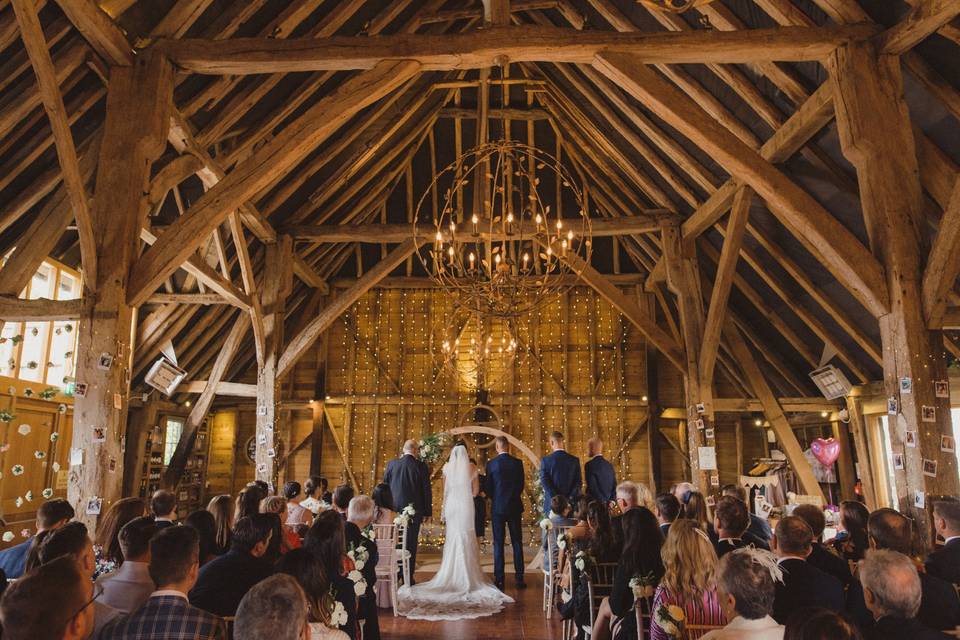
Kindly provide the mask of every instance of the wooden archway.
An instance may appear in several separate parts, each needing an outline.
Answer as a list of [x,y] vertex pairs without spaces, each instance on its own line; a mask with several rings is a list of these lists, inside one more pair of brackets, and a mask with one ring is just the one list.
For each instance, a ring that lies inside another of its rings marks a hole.
[[459,435],[473,433],[481,433],[493,436],[503,436],[531,462],[535,468],[539,468],[540,464],[540,458],[524,443],[512,435],[500,429],[478,425],[466,425],[451,429],[449,432],[452,435]]

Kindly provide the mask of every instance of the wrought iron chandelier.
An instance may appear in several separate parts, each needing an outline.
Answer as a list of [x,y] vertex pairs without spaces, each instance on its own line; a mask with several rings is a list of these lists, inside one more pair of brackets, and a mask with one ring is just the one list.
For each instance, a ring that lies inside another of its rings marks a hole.
[[522,350],[518,338],[518,329],[512,317],[486,317],[471,311],[465,311],[454,315],[452,323],[443,329],[438,339],[440,347],[435,353],[439,365],[460,383],[473,390],[485,389],[495,382],[496,373],[508,371]]
[[714,0],[635,0],[640,4],[650,9],[660,11],[664,11],[672,13],[682,13],[694,7],[708,4]]
[[[460,156],[437,175],[420,200],[414,214],[414,235],[424,236],[423,221],[431,220],[432,242],[421,246],[418,255],[427,272],[443,288],[456,294],[457,304],[482,316],[515,317],[534,308],[547,299],[575,285],[579,276],[571,265],[579,262],[574,255],[589,264],[591,249],[591,228],[585,196],[567,169],[553,156],[533,146],[505,139],[479,145]],[[434,212],[428,212],[434,191],[443,194],[442,206]],[[540,189],[545,183],[553,192],[548,204]],[[563,217],[563,207],[574,208],[576,216]]]

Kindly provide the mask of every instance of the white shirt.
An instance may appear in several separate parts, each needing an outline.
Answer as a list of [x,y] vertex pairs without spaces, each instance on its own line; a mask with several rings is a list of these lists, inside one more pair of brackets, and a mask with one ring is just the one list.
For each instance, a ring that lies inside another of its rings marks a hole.
[[178,597],[187,600],[187,595],[180,591],[172,589],[164,589],[162,590],[157,590],[153,591],[150,595],[151,598],[155,597],[168,596]]
[[956,539],[960,539],[960,535],[956,536],[952,536],[947,538],[945,538],[944,543],[945,545],[952,541]]
[[175,521],[170,518],[171,517],[161,516],[156,516],[154,519],[155,522],[168,522],[172,523]]
[[761,619],[751,620],[738,616],[728,623],[726,627],[711,631],[703,636],[701,640],[783,640],[785,628],[768,615]]

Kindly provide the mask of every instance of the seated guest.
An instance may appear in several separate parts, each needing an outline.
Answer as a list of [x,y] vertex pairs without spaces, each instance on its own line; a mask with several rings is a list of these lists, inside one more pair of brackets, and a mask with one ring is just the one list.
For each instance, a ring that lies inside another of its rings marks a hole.
[[304,640],[309,637],[311,632],[307,617],[308,611],[304,592],[295,579],[287,575],[275,575],[257,584],[245,595],[238,608],[233,634],[234,640]]
[[806,504],[797,506],[791,514],[804,520],[812,530],[813,535],[812,550],[806,560],[813,566],[837,578],[846,589],[853,580],[848,563],[838,556],[827,549],[822,543],[822,536],[826,521],[823,510],[815,505]]
[[784,636],[784,627],[776,622],[771,616],[774,598],[774,584],[781,579],[782,573],[773,554],[765,550],[754,548],[743,548],[730,551],[721,558],[719,566],[718,591],[723,612],[729,622],[723,629],[711,631],[704,636],[704,640],[782,640]]
[[374,508],[373,499],[362,495],[353,498],[349,503],[347,521],[344,528],[345,541],[348,551],[353,553],[353,558],[356,569],[360,571],[366,583],[366,592],[358,598],[357,612],[362,628],[362,637],[366,640],[379,640],[380,636],[375,588],[376,578],[376,566],[379,561],[378,546],[364,534],[364,530],[372,523]]
[[270,485],[266,481],[257,479],[252,481],[247,485],[248,487],[252,486],[257,488],[261,496],[261,500],[266,497],[270,496]]
[[[951,630],[960,624],[960,600],[954,587],[951,583],[923,572],[921,563],[917,562],[921,589],[921,600],[920,607],[915,617],[919,623],[928,628],[940,630]],[[868,535],[871,548],[895,551],[912,558],[914,536],[911,520],[893,509],[883,508],[872,512],[868,520]]]
[[867,523],[869,516],[869,512],[863,504],[857,501],[842,501],[840,507],[840,520],[841,532],[834,538],[833,547],[842,558],[847,561],[857,562],[863,558],[868,546]]
[[358,627],[356,613],[356,599],[353,582],[345,575],[346,547],[344,531],[344,521],[337,512],[331,509],[320,513],[309,530],[304,542],[304,548],[320,563],[320,569],[326,577],[328,589],[323,595],[329,594],[335,601],[340,603],[347,615],[348,621],[339,628],[346,632],[352,640],[358,637]]
[[[616,486],[615,493],[616,506],[620,513],[612,518],[612,522],[614,533],[618,540],[622,541],[623,537],[623,533],[621,523],[621,518],[625,513],[639,505],[639,488],[636,483],[629,481],[625,481]],[[573,509],[574,517],[578,518],[579,506]],[[583,499],[587,496],[582,496],[578,505],[583,504]]]
[[953,500],[940,500],[934,502],[933,509],[935,530],[944,540],[944,546],[930,554],[926,563],[926,570],[928,574],[942,579],[953,584],[960,584],[960,502]]
[[119,541],[124,562],[117,570],[99,577],[96,582],[98,587],[102,589],[102,596],[97,600],[116,609],[123,614],[127,614],[141,606],[155,589],[155,585],[150,575],[148,564],[150,560],[150,540],[158,530],[153,518],[142,516],[129,521],[120,531]]
[[867,552],[865,558],[860,562],[858,574],[863,586],[865,603],[877,623],[866,634],[868,640],[936,640],[950,638],[945,633],[924,627],[915,617],[921,604],[921,585],[915,564],[910,558],[894,551],[873,549]]
[[306,598],[311,640],[349,640],[348,634],[337,628],[333,621],[333,614],[338,601],[330,601],[328,595],[330,591],[330,582],[323,570],[320,561],[307,550],[302,548],[292,551],[280,558],[276,566],[277,573],[292,576],[303,590]]
[[588,442],[588,459],[584,466],[584,477],[586,488],[586,494],[595,500],[609,505],[614,499],[616,483],[616,475],[612,464],[603,457],[603,444],[601,438],[593,437]]
[[[673,524],[661,550],[665,572],[654,597],[652,612],[657,611],[660,606],[677,606],[684,610],[686,624],[711,625],[725,625],[727,620],[720,605],[717,589],[718,559],[713,545],[705,531],[692,519],[682,518]],[[654,618],[651,622],[650,635],[651,640],[666,640],[670,637]]]
[[216,546],[215,555],[223,555],[229,550],[230,544],[230,534],[233,524],[233,511],[232,498],[228,495],[218,495],[211,499],[207,506],[207,510],[213,515],[215,524],[215,536]]
[[168,640],[222,640],[225,636],[224,622],[217,617],[188,603],[187,596],[197,579],[199,570],[199,534],[191,527],[168,527],[160,531],[150,542],[150,556],[149,569],[150,575],[156,585],[156,589],[141,607],[128,616],[118,618],[104,630],[100,640],[140,640],[146,638]]
[[745,504],[738,499],[728,496],[722,496],[716,503],[714,514],[714,527],[718,540],[716,546],[717,555],[721,558],[728,552],[750,545],[743,537],[749,525],[748,511]]
[[318,514],[321,509],[321,500],[317,497],[320,490],[321,481],[326,482],[318,476],[311,476],[303,484],[304,497],[300,504],[303,507],[309,510],[314,516]]
[[238,519],[231,534],[232,546],[228,553],[211,561],[200,570],[194,586],[189,592],[190,604],[219,616],[234,616],[241,599],[253,585],[272,574],[272,566],[263,559],[272,538],[275,514],[256,514]]
[[[559,555],[556,545],[558,533],[557,528],[560,527],[569,528],[577,524],[577,520],[571,517],[571,510],[568,497],[561,495],[556,495],[551,498],[551,509],[547,517],[551,524],[551,528],[544,533],[543,540],[543,548],[545,552],[549,548],[548,543],[548,537],[552,542],[555,556]],[[548,565],[556,562],[556,557],[547,558]]]
[[262,491],[259,485],[250,483],[237,496],[235,504],[234,523],[241,518],[251,516],[260,513],[260,503],[266,496],[266,492]]
[[322,477],[318,479],[320,483],[319,485],[318,494],[320,501],[325,503],[329,505],[332,504],[333,498],[332,494],[328,490],[329,483],[327,479]]
[[[744,536],[756,546],[769,549],[769,541],[772,536],[772,531],[767,520],[750,511],[750,525],[747,530],[748,536]],[[721,491],[722,495],[728,495],[739,499],[748,505],[748,510],[751,505],[747,488],[733,484],[728,484],[723,486]]]
[[786,626],[784,640],[862,640],[862,635],[856,626],[838,613],[827,609],[800,609],[792,615]]
[[[40,565],[44,565],[57,558],[64,556],[69,556],[77,563],[82,573],[92,579],[96,568],[95,556],[92,542],[83,523],[77,521],[68,523],[57,529],[50,532],[43,541],[38,550],[38,560]],[[118,610],[96,599],[93,604],[95,637],[100,633],[101,629],[119,614]]]
[[623,640],[637,638],[636,618],[633,610],[635,598],[630,582],[634,577],[643,579],[648,583],[650,594],[663,576],[664,570],[661,555],[663,539],[655,517],[646,507],[638,507],[622,515],[624,541],[620,557],[617,562],[611,594],[603,602],[593,628],[592,640],[607,640],[611,634],[611,621],[617,620],[616,638]]
[[60,557],[30,572],[10,585],[0,600],[0,621],[4,640],[85,640],[94,632],[94,585],[72,557]]
[[335,511],[340,514],[343,519],[346,520],[348,506],[350,501],[355,495],[354,489],[348,484],[338,485],[334,491],[332,498],[332,506]]
[[213,514],[203,508],[190,513],[184,521],[184,525],[192,527],[198,532],[200,548],[200,566],[203,566],[219,555],[216,539],[217,531],[217,525]]
[[844,607],[844,599],[843,588],[839,580],[808,563],[806,559],[812,550],[813,532],[803,519],[795,516],[788,516],[780,520],[771,541],[771,547],[777,558],[783,573],[783,582],[775,585],[775,597],[773,611],[773,617],[783,625],[792,613],[801,607],[821,607],[841,612]]
[[292,528],[298,525],[304,525],[309,526],[313,520],[313,513],[307,508],[302,506],[302,501],[307,497],[302,493],[300,483],[295,481],[288,481],[284,486],[282,492],[282,496],[286,501],[286,518],[283,524]]
[[[70,521],[75,515],[73,507],[66,500],[57,498],[44,502],[37,511],[36,522],[36,534],[56,529]],[[25,572],[25,567],[27,556],[35,541],[35,535],[19,544],[0,551],[0,568],[9,580],[21,577]]]
[[683,506],[682,513],[683,518],[694,521],[702,530],[710,535],[711,541],[716,539],[713,523],[709,522],[706,501],[702,493],[697,491],[687,492],[686,502]]
[[574,519],[577,523],[567,531],[567,538],[571,541],[580,539],[589,536],[588,513],[592,500],[586,496],[580,496],[575,500],[574,515]]
[[668,493],[666,494],[660,494],[656,499],[656,515],[662,535],[666,537],[673,522],[679,517],[681,510],[681,504],[673,494]]
[[94,541],[94,549],[97,562],[96,577],[114,570],[123,564],[124,558],[118,537],[122,527],[133,519],[143,516],[145,512],[145,503],[143,499],[130,497],[118,500],[112,504],[99,520]]
[[176,497],[174,493],[166,490],[158,490],[152,495],[150,503],[150,508],[159,529],[162,529],[174,525],[177,519],[176,502]]
[[380,483],[374,489],[371,496],[375,504],[374,515],[374,524],[393,524],[396,514],[394,507],[394,501],[390,485],[385,483]]
[[642,506],[654,513],[655,508],[655,496],[647,486],[647,485],[641,482],[634,482],[637,489],[637,506]]
[[278,518],[274,530],[274,539],[272,543],[272,548],[268,551],[267,559],[272,562],[282,554],[292,549],[300,547],[302,543],[299,535],[290,527],[282,524],[288,520],[287,507],[287,501],[281,496],[271,496],[261,501],[261,513],[277,514]]
[[682,505],[686,504],[688,496],[688,494],[696,490],[695,486],[689,482],[682,482],[672,486],[670,493],[672,493]]

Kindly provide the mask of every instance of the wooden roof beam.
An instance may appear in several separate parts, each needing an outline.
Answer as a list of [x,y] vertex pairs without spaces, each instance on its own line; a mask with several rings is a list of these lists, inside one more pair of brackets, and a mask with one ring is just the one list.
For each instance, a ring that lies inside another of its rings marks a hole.
[[81,298],[70,300],[53,300],[42,298],[28,300],[8,295],[0,295],[0,322],[24,322],[37,321],[74,320],[79,318],[88,311],[90,299],[86,298]]
[[893,55],[902,55],[947,24],[960,13],[960,4],[955,0],[923,0],[916,3],[911,11],[897,24],[877,36],[878,49],[883,53]]
[[594,66],[613,80],[713,157],[738,179],[751,186],[768,204],[771,211],[834,275],[875,318],[888,312],[888,299],[883,268],[872,254],[840,222],[812,197],[761,155],[746,145],[675,88],[629,55],[605,53],[595,59]]
[[243,205],[252,196],[273,182],[336,131],[356,113],[398,87],[420,70],[420,65],[411,62],[384,63],[370,71],[360,74],[341,84],[338,90],[315,104],[268,143],[209,190],[182,216],[171,225],[157,243],[146,251],[132,269],[128,290],[131,304],[138,304],[147,298],[167,276],[188,258],[231,211]]
[[513,62],[560,62],[588,64],[603,50],[633,55],[642,63],[747,63],[766,60],[793,61],[820,61],[839,46],[875,35],[878,27],[855,25],[836,27],[757,29],[733,32],[699,30],[686,32],[618,33],[524,26],[496,27],[472,33],[447,35],[407,34],[366,37],[334,37],[322,39],[288,39],[240,38],[214,41],[193,39],[159,41],[156,46],[184,71],[218,75],[262,74],[328,70],[369,69],[384,61],[410,60],[419,63],[424,71],[492,67],[505,58]]
[[129,66],[133,64],[134,52],[126,37],[113,20],[91,0],[56,0],[59,6],[81,34],[108,64],[118,66]]
[[942,218],[924,269],[922,284],[922,300],[928,328],[935,329],[942,323],[948,302],[947,296],[952,290],[960,271],[960,213],[960,175],[955,182],[949,202]]

